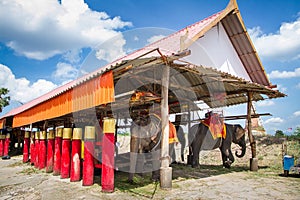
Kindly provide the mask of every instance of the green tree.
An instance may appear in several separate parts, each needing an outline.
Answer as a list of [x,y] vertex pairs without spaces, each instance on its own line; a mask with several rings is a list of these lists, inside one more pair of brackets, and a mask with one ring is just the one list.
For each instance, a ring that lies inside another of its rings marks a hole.
[[297,127],[293,134],[292,133],[292,138],[295,139],[300,139],[300,127]]
[[282,130],[276,130],[275,135],[275,137],[280,138],[280,137],[284,137],[284,134]]
[[8,96],[7,95],[9,91],[7,88],[0,88],[0,112],[2,112],[2,108],[9,105],[10,97]]

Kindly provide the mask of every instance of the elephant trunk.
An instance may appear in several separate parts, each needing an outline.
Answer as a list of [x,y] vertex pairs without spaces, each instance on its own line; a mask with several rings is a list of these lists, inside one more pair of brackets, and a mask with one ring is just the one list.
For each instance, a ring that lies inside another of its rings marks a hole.
[[235,154],[238,158],[241,158],[245,155],[246,151],[246,145],[245,138],[244,135],[242,139],[241,137],[241,139],[238,143],[238,144],[241,148],[241,152],[240,155],[238,151],[236,151]]

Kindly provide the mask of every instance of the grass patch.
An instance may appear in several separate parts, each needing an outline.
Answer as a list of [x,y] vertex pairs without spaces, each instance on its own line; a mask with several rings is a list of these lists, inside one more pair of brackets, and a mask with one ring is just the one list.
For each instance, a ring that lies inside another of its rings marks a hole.
[[22,161],[18,161],[14,163],[8,165],[8,167],[16,167],[24,165],[23,164],[23,162]]
[[151,173],[146,173],[142,176],[135,174],[134,178],[133,179],[133,183],[129,183],[128,180],[128,173],[122,172],[118,172],[116,173],[115,182],[115,186],[116,190],[118,190],[122,192],[130,193],[131,195],[143,197],[148,198],[153,198],[156,192],[159,187],[159,182],[153,182],[151,179]]
[[23,174],[28,175],[41,173],[41,171],[33,167],[28,167],[30,168],[26,168],[16,174]]

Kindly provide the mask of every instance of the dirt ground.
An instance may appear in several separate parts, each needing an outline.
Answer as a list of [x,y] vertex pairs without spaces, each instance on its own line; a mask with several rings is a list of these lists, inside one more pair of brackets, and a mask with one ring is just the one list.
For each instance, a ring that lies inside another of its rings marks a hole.
[[300,180],[299,175],[292,174],[288,177],[282,176],[282,164],[280,159],[281,145],[265,140],[261,140],[258,150],[259,168],[258,172],[250,172],[248,164],[249,160],[249,149],[245,158],[236,160],[231,169],[226,169],[222,168],[218,150],[201,153],[200,168],[192,168],[182,163],[178,164],[172,165],[173,173],[172,190],[163,190],[159,188],[159,183],[151,182],[148,174],[141,177],[136,174],[133,186],[127,182],[127,174],[123,172],[116,172],[115,177],[115,193],[102,193],[101,189],[99,172],[95,177],[95,185],[82,187],[82,182],[70,182],[69,179],[62,179],[58,176],[53,176],[52,173],[47,173],[43,170],[39,170],[27,163],[22,163],[22,156],[14,156],[8,160],[0,160],[0,200],[13,199],[28,199],[32,200],[39,199],[111,199],[119,200],[132,199],[273,199],[300,199]]

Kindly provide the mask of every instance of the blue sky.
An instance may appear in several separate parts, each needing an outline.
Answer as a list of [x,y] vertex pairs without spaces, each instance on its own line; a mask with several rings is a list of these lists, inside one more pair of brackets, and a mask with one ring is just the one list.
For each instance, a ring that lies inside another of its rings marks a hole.
[[[82,63],[87,62],[87,58],[95,49],[98,45],[121,33],[136,29],[141,29],[148,27],[160,28],[172,31],[181,29],[224,9],[229,0],[212,0],[208,1],[200,0],[177,1],[173,0],[118,0],[102,1],[90,0],[86,1],[76,0],[42,0],[20,1],[12,0],[8,1],[0,0],[0,86],[9,88],[12,101],[10,106],[5,108],[2,114],[17,106],[41,95],[64,83],[77,78],[79,74],[87,72],[94,69],[85,68],[82,73]],[[242,17],[267,73],[272,83],[277,85],[280,90],[288,95],[288,97],[256,103],[257,113],[271,112],[272,116],[261,118],[268,133],[272,134],[279,129],[285,132],[290,128],[295,129],[300,123],[300,1],[296,0],[237,0]],[[245,106],[230,108],[230,114],[246,114]],[[125,52],[113,52],[117,54]]]

